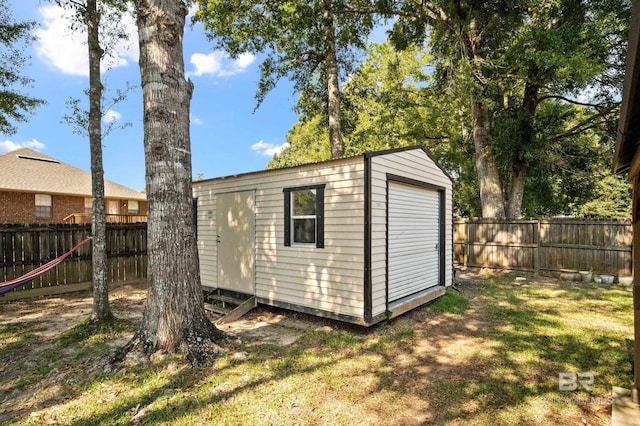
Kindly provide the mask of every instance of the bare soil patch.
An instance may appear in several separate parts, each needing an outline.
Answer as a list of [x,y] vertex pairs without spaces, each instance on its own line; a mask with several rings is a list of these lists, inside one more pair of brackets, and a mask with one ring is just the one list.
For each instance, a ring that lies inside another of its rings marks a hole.
[[[32,299],[26,299],[0,304],[0,324],[9,324],[27,321],[40,321],[46,324],[46,330],[39,332],[44,337],[54,337],[70,326],[82,320],[91,316],[93,300],[90,291],[84,291],[55,297]],[[141,317],[143,305],[146,298],[147,286],[147,281],[131,281],[133,282],[116,283],[111,286],[109,296],[111,308],[115,316],[134,320]]]
[[[0,324],[9,324],[27,321],[39,321],[47,326],[34,333],[47,339],[51,339],[78,322],[90,317],[93,301],[91,292],[85,291],[56,297],[20,300],[0,305]],[[287,345],[293,343],[309,328],[331,327],[334,322],[312,316],[264,306],[259,306],[245,315],[240,320],[218,327],[234,338],[255,344],[268,343],[278,345]],[[110,306],[115,317],[137,321],[141,319],[147,292],[147,281],[133,281],[114,284],[110,291]],[[124,344],[132,335],[122,337],[113,345]],[[213,322],[220,317],[211,314],[210,318]]]

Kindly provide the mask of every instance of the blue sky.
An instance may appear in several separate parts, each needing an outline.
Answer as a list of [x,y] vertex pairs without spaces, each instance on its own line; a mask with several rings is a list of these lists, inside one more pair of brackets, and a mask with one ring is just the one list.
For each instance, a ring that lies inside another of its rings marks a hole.
[[[187,24],[184,41],[185,71],[195,85],[191,108],[191,134],[193,173],[209,178],[263,169],[272,157],[284,145],[286,133],[298,119],[292,110],[297,98],[292,92],[290,83],[284,79],[267,97],[260,109],[253,113],[259,70],[259,60],[250,55],[245,55],[235,62],[222,52],[216,51],[204,35],[201,24],[191,28]],[[62,10],[42,0],[9,0],[14,20],[35,20],[40,24],[35,35],[39,38],[27,49],[32,62],[24,67],[24,74],[34,80],[33,87],[22,90],[35,97],[45,100],[47,104],[38,108],[27,123],[17,123],[18,132],[13,135],[0,135],[0,154],[25,146],[85,170],[90,170],[88,137],[76,135],[68,124],[61,122],[63,116],[70,111],[64,106],[69,97],[82,98],[88,85],[88,66],[83,34],[72,35]],[[116,49],[117,53],[110,61],[113,66],[102,75],[108,90],[124,89],[127,81],[139,87],[122,103],[113,106],[107,116],[119,123],[130,122],[134,125],[124,130],[116,129],[103,141],[103,160],[105,178],[138,190],[144,190],[144,167],[142,109],[137,40],[134,23],[126,22],[132,36],[129,47],[121,45]]]

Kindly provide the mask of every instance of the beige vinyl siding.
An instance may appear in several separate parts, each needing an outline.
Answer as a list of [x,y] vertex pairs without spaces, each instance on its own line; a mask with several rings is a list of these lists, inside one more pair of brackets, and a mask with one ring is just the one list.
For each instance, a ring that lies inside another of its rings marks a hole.
[[[216,235],[216,194],[248,190],[255,190],[256,263],[255,267],[256,295],[271,302],[279,302],[363,318],[364,312],[364,164],[362,156],[278,170],[271,170],[232,177],[194,182],[194,196],[198,198],[198,237],[202,282],[203,286],[216,287],[217,276]],[[284,247],[284,199],[283,188],[325,184],[324,195],[324,248],[305,246]]]
[[372,265],[371,275],[372,279],[372,315],[375,316],[386,312],[386,243],[387,187],[387,173],[397,175],[445,188],[445,237],[445,258],[444,267],[445,285],[451,285],[452,281],[452,183],[448,177],[422,149],[415,149],[380,155],[373,156],[371,166],[371,184],[372,188],[371,201],[372,231],[371,239]]

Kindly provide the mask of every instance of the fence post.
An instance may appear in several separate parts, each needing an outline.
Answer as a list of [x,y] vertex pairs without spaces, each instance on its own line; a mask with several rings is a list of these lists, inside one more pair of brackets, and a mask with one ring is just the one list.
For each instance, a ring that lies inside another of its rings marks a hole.
[[470,251],[469,230],[469,221],[465,220],[464,224],[465,234],[464,238],[465,243],[464,248],[464,266],[466,267],[468,264],[470,256]]
[[540,255],[541,257],[541,221],[538,217],[536,225],[536,240],[537,246],[535,250],[534,257],[534,269],[538,275],[540,271],[541,260]]

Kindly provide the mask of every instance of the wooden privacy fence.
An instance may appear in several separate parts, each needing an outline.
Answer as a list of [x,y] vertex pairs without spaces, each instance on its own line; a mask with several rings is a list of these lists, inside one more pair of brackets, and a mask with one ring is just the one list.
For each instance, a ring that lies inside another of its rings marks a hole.
[[[91,224],[76,225],[54,224],[52,225],[0,225],[0,282],[12,280],[63,254],[91,234]],[[146,223],[134,224],[107,224],[107,278],[110,283],[147,277],[147,232]],[[55,294],[80,288],[80,283],[90,283],[92,279],[91,244],[86,244],[75,252],[61,264],[25,285],[6,295],[17,296],[13,293],[23,292],[27,290],[38,290],[37,295]],[[6,300],[13,297],[7,297],[0,300]]]
[[528,220],[465,219],[454,221],[454,263],[460,266],[498,268],[539,272],[560,272],[564,270],[590,270],[597,274],[608,274],[620,276],[632,276],[632,223],[626,220],[605,220],[554,218],[550,219]]

